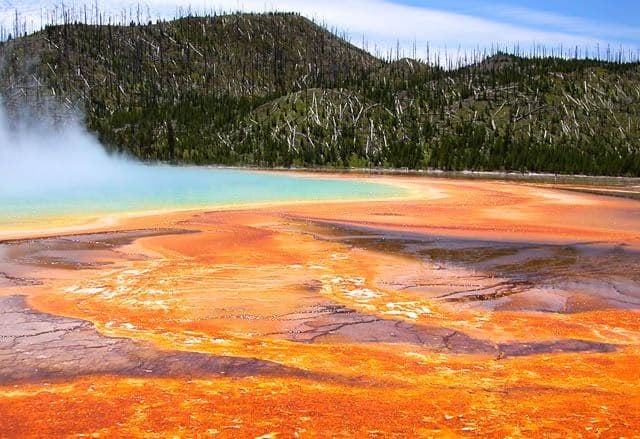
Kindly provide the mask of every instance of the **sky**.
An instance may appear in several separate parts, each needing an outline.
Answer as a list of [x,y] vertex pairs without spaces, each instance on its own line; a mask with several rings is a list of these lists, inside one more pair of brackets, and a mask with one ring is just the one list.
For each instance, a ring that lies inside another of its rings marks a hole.
[[[640,0],[507,0],[497,1],[475,0],[205,0],[98,0],[99,8],[120,13],[124,9],[135,8],[139,2],[145,11],[148,5],[151,18],[172,18],[179,7],[186,8],[190,6],[196,12],[215,10],[258,12],[269,10],[295,11],[335,29],[348,32],[351,42],[383,57],[400,47],[402,56],[430,57],[432,61],[438,52],[443,57],[455,58],[479,48],[481,50],[499,46],[504,49],[518,47],[525,53],[536,45],[544,45],[568,56],[575,54],[577,45],[579,55],[606,57],[608,46],[614,53],[622,50],[627,57],[640,57]],[[33,28],[38,26],[42,10],[50,10],[61,3],[41,0],[0,0],[0,23],[10,27],[16,9]],[[94,4],[96,0],[65,0],[65,6],[74,5],[79,11],[83,3]]]

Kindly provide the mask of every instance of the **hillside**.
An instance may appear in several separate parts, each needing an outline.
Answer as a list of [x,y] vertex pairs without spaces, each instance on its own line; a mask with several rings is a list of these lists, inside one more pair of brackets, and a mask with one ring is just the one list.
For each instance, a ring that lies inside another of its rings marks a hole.
[[267,166],[367,166],[574,173],[640,176],[640,65],[546,58],[523,58],[499,53],[477,64],[448,71],[407,59],[384,63],[297,14],[238,14],[126,26],[59,25],[0,45],[0,90],[10,111],[54,98],[69,107],[83,109],[87,124],[110,149],[125,150],[144,160]]

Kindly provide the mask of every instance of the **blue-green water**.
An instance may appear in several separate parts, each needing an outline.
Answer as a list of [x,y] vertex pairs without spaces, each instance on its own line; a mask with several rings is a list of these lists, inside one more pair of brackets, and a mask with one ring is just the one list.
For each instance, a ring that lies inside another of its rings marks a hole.
[[88,170],[83,174],[74,173],[68,177],[63,169],[52,178],[42,179],[35,174],[31,180],[35,184],[27,184],[25,179],[18,183],[24,187],[10,187],[0,188],[0,224],[19,224],[26,221],[51,217],[95,215],[111,213],[200,208],[213,208],[224,205],[287,201],[309,201],[389,198],[401,195],[405,192],[401,188],[378,183],[345,179],[312,178],[287,174],[191,167],[151,166],[128,163],[101,176],[100,169]]
[[288,174],[200,167],[152,166],[115,154],[108,154],[99,142],[76,121],[72,119],[59,126],[32,114],[24,123],[12,121],[5,115],[0,101],[0,232],[25,224],[46,222],[50,219],[65,220],[69,217],[90,217],[121,213],[142,213],[150,211],[194,209],[267,202],[310,201],[386,198],[401,195],[403,190],[393,186],[346,179],[313,178]]

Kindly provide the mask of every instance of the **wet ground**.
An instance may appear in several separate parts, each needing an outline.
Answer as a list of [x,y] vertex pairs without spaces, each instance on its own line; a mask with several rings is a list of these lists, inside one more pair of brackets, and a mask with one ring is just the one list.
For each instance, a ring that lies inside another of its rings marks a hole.
[[[472,307],[496,310],[511,310],[574,313],[606,308],[627,309],[640,309],[640,252],[621,244],[614,245],[604,242],[578,242],[559,245],[540,243],[477,240],[344,225],[337,223],[318,222],[309,224],[318,229],[314,235],[319,239],[338,241],[356,248],[409,256],[424,263],[419,272],[409,273],[405,276],[397,276],[385,282],[385,286],[399,290],[416,292],[436,301],[463,304]],[[469,274],[453,283],[449,280],[441,281],[439,273],[457,269],[464,270]]]
[[[11,266],[14,270],[23,267],[67,269],[77,269],[98,268],[126,258],[132,259],[144,257],[140,254],[127,254],[119,251],[120,248],[141,238],[171,234],[190,233],[179,229],[171,230],[134,230],[79,234],[28,239],[21,239],[0,241],[0,264],[4,267]],[[6,280],[13,280],[11,275],[3,273]]]
[[[567,293],[561,286],[570,285],[576,289],[588,285],[601,300],[599,306],[618,306],[624,308],[640,304],[638,274],[633,269],[640,261],[638,254],[620,249],[593,248],[594,244],[579,244],[575,246],[540,246],[496,242],[468,241],[318,223],[312,224],[296,224],[307,234],[314,226],[327,234],[313,233],[314,238],[335,241],[352,247],[374,251],[408,255],[432,264],[435,273],[421,273],[424,278],[417,284],[386,285],[387,288],[421,293],[430,299],[454,303],[465,303],[495,309],[513,309],[513,304],[508,298],[515,295],[528,296],[528,300],[521,299],[516,303],[529,305],[528,310],[570,312],[566,305],[574,298],[566,299],[562,308],[551,309],[539,292],[546,287],[557,303]],[[5,385],[17,380],[44,379],[48,380],[103,373],[136,376],[150,374],[163,376],[215,374],[244,375],[244,368],[258,372],[261,368],[260,362],[246,366],[226,358],[220,361],[186,353],[153,351],[147,347],[139,347],[128,339],[108,338],[98,333],[90,322],[38,313],[27,306],[23,296],[0,297],[0,333],[3,339],[0,348],[0,377]],[[262,336],[307,343],[407,343],[440,352],[481,354],[499,358],[559,352],[610,352],[616,349],[615,345],[577,340],[561,340],[539,343],[494,343],[490,340],[477,339],[457,330],[437,326],[431,327],[364,313],[322,297],[323,282],[314,279],[303,286],[317,299],[313,303],[291,313],[265,316],[244,314],[239,316],[218,316],[214,318],[251,320],[257,328],[261,321],[277,322],[278,331],[261,333]],[[43,267],[67,270],[93,269],[106,266],[123,255],[121,248],[140,238],[192,232],[178,230],[134,231],[98,233],[5,242],[2,263],[17,270],[26,267]],[[438,272],[453,267],[463,267],[484,272],[482,276],[473,276],[463,284],[440,284],[433,281]],[[5,281],[14,286],[42,285],[42,280],[16,277],[4,274]],[[631,294],[626,301],[617,296],[629,296],[619,284],[627,285]],[[599,283],[586,276],[586,266],[597,273],[589,272]],[[443,287],[451,288],[451,292],[442,294]],[[616,284],[606,278],[622,279]],[[615,287],[612,292],[601,285]],[[620,271],[610,272],[612,266]]]
[[215,356],[192,352],[176,351],[161,351],[125,338],[106,337],[100,334],[90,322],[40,313],[29,308],[22,296],[8,296],[0,299],[0,386],[29,382],[56,382],[90,375],[119,375],[129,377],[202,377],[221,375],[233,377],[254,376],[298,376],[302,378],[309,375],[299,370],[285,367],[276,363],[246,358]]
[[640,424],[640,310],[640,205],[635,200],[505,183],[417,180],[413,182],[425,198],[396,202],[302,205],[160,217],[110,231],[0,242],[0,437],[116,436],[137,437],[271,437],[543,436],[562,437],[632,436]]
[[568,191],[579,192],[589,194],[608,196],[640,200],[640,186],[633,183],[629,184],[621,184],[607,186],[599,185],[581,185],[559,186],[552,186],[564,191]]

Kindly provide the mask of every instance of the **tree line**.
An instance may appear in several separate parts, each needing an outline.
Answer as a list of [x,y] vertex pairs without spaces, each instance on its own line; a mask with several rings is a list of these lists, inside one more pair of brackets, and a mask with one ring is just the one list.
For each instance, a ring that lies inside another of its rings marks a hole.
[[125,26],[64,23],[0,45],[0,89],[8,105],[18,108],[21,101],[56,98],[84,112],[87,124],[110,150],[126,152],[143,160],[183,163],[263,166],[380,167],[458,170],[493,170],[640,176],[640,63],[540,56],[527,57],[498,52],[447,68],[410,59],[378,59],[297,14],[271,13],[194,17]]

